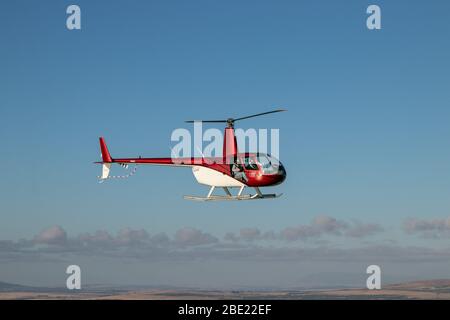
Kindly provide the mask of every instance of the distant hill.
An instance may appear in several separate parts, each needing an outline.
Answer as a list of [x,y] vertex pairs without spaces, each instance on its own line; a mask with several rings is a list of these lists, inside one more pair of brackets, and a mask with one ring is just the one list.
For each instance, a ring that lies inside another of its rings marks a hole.
[[432,280],[414,281],[403,283],[393,284],[385,286],[386,289],[392,289],[397,290],[401,289],[410,290],[427,290],[427,291],[439,289],[448,289],[450,292],[450,279],[435,279],[437,280]]
[[16,284],[9,283],[3,282],[0,281],[0,292],[4,292],[21,291],[34,291],[38,288],[33,287]]
[[381,290],[369,290],[365,288],[335,288],[308,290],[285,289],[257,290],[248,289],[242,290],[211,290],[179,288],[153,288],[138,287],[122,288],[102,286],[88,286],[81,290],[70,291],[64,288],[43,288],[0,282],[0,299],[51,299],[55,300],[62,299],[111,299],[115,300],[144,299],[155,299],[159,300],[166,299],[180,300],[191,299],[288,299],[299,300],[306,299],[310,300],[337,299],[341,300],[368,299],[390,300],[395,299],[441,299],[450,300],[450,279],[415,281],[383,286]]
[[57,292],[65,290],[64,288],[60,288],[40,287],[22,285],[4,282],[0,282],[0,292]]

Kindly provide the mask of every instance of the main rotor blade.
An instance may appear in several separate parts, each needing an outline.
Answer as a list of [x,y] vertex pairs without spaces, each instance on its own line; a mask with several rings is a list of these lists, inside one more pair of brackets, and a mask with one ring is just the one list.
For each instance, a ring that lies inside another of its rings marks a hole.
[[252,115],[239,118],[233,119],[235,121],[246,119],[250,118],[264,115],[274,113],[286,111],[285,109],[277,109],[279,110],[275,110],[267,112],[256,114]]
[[202,122],[209,123],[225,123],[228,121],[226,120],[189,120],[184,122],[187,123]]
[[192,120],[184,121],[187,123],[201,122],[208,123],[232,123],[239,120],[242,120],[255,117],[273,113],[288,111],[284,109],[277,109],[279,110],[275,110],[257,114],[252,115],[234,119],[232,118],[227,119],[223,120]]

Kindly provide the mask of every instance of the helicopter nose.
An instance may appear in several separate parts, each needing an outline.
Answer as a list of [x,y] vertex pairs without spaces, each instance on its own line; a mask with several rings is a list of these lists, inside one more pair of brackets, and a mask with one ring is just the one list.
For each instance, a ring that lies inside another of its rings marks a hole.
[[286,175],[287,175],[286,171],[283,165],[280,163],[278,170],[279,179],[279,183],[281,183],[286,179]]

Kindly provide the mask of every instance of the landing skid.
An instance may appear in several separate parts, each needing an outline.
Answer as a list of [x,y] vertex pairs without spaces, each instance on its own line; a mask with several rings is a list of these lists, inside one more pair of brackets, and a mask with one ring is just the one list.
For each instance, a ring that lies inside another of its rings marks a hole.
[[247,200],[270,199],[279,198],[283,194],[262,194],[258,187],[254,187],[257,193],[252,195],[250,194],[246,194],[242,195],[243,187],[240,188],[238,195],[232,195],[227,187],[222,187],[227,195],[224,196],[220,195],[211,195],[215,188],[216,187],[212,186],[207,196],[206,197],[192,196],[188,195],[184,196],[184,199],[194,201],[226,201]]

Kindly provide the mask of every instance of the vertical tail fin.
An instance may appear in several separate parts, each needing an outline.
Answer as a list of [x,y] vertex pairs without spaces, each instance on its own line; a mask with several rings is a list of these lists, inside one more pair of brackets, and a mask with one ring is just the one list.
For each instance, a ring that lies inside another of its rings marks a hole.
[[109,175],[112,161],[112,159],[107,147],[106,143],[103,137],[99,137],[102,160],[103,160],[102,167],[102,174],[100,178],[103,179],[107,179]]
[[112,161],[112,159],[107,147],[106,143],[103,137],[100,137],[99,139],[100,143],[100,147],[101,151],[102,159],[104,163],[111,163]]
[[111,167],[113,163],[117,163],[126,168],[129,167],[127,163],[116,162],[111,156],[109,152],[105,141],[103,137],[99,138],[101,153],[102,161],[100,162],[94,162],[102,165],[102,175],[97,177],[100,178],[100,182],[102,182],[106,179],[111,178],[126,178],[132,175],[136,172],[136,165],[133,170],[134,171],[132,171],[126,175],[118,176],[110,176],[110,173]]

